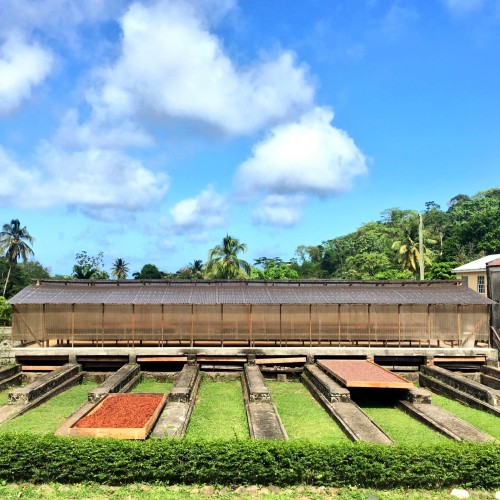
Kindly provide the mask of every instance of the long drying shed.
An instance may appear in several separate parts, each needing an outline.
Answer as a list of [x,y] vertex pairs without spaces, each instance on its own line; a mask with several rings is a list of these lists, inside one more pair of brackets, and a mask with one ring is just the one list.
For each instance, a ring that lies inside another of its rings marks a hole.
[[31,353],[50,355],[68,353],[70,357],[82,352],[127,353],[131,355],[186,355],[190,353],[213,353],[218,355],[254,353],[268,355],[343,353],[350,348],[364,353],[371,349],[386,352],[397,350],[453,349],[462,356],[466,347],[471,355],[489,351],[489,317],[492,301],[476,293],[458,281],[434,282],[256,281],[84,281],[47,281],[31,284],[9,301],[13,307],[13,339],[19,347],[15,349],[16,356]]

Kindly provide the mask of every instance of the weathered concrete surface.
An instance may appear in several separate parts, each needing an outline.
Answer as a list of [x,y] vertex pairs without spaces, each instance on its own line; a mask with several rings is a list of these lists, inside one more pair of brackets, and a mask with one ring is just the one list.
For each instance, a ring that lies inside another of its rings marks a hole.
[[439,367],[421,366],[421,372],[424,376],[433,378],[457,390],[470,395],[476,399],[482,400],[490,405],[495,406],[500,405],[500,391],[491,388],[487,386],[469,379],[461,375]]
[[500,369],[494,367],[488,366],[482,366],[480,376],[480,382],[485,385],[494,389],[500,390]]
[[132,381],[138,381],[140,377],[140,368],[138,364],[126,364],[109,377],[100,385],[88,393],[88,402],[95,403],[99,401],[109,393],[117,393],[126,391]]
[[493,437],[483,432],[442,408],[433,404],[411,403],[407,401],[399,401],[399,407],[404,411],[435,430],[448,437],[460,441],[467,441],[480,442],[497,441]]
[[245,365],[244,370],[244,376],[243,381],[246,385],[249,402],[260,401],[270,401],[271,397],[270,392],[266,385],[259,367],[254,365]]
[[154,427],[151,433],[151,437],[162,438],[182,438],[185,434],[195,403],[196,397],[202,377],[199,369],[199,365],[192,365],[188,364],[183,367],[180,375],[174,384],[167,397],[167,402]]
[[169,392],[168,397],[168,401],[189,402],[192,398],[192,391],[195,386],[199,373],[199,365],[195,364],[195,365],[186,364],[183,368],[178,378]]
[[420,377],[420,384],[423,386],[428,388],[437,393],[458,401],[467,406],[488,412],[489,413],[500,417],[500,408],[497,406],[493,406],[483,401],[457,389],[435,378],[428,376],[421,372]]
[[470,348],[428,347],[333,347],[323,345],[312,347],[215,347],[206,346],[200,347],[174,346],[164,347],[50,347],[16,347],[12,349],[15,356],[57,356],[66,355],[73,359],[79,356],[127,356],[136,358],[138,356],[186,356],[190,355],[217,356],[246,356],[250,355],[261,356],[304,356],[308,357],[321,356],[365,356],[369,358],[376,356],[386,357],[409,356],[422,357],[430,359],[436,356],[450,356],[465,357],[483,356],[494,366],[498,366],[498,353],[495,349],[478,347]]
[[250,436],[253,439],[264,439],[287,440],[288,436],[280,418],[276,407],[271,397],[270,392],[266,385],[259,367],[254,365],[245,365],[242,384],[243,396],[245,405]]
[[350,394],[349,390],[343,387],[335,381],[316,365],[304,365],[303,377],[307,377],[312,384],[322,393],[329,402],[350,402]]
[[306,375],[302,380],[313,396],[322,406],[325,410],[335,421],[349,438],[354,441],[365,441],[377,444],[381,444],[390,445],[395,443],[362,409],[353,402],[330,402]]
[[18,365],[9,365],[11,366],[0,367],[0,390],[4,390],[11,387],[16,386],[21,384],[22,380],[21,367]]
[[288,440],[288,437],[273,401],[255,401],[253,402],[249,402],[247,406],[248,409],[247,413],[250,435],[254,439]]
[[54,434],[61,436],[69,436],[69,429],[81,418],[94,407],[95,403],[89,402],[85,403],[68,417],[56,430]]
[[[81,382],[83,375],[79,365],[70,365],[77,368],[76,370],[68,370],[65,374],[71,373],[70,377],[56,377],[57,384],[50,383],[43,386],[44,390],[38,389],[26,397],[26,394],[21,394],[19,399],[15,399],[6,405],[0,406],[0,423],[16,417],[38,406],[53,397],[59,394]],[[36,386],[51,374],[46,374],[38,379],[30,385]],[[36,398],[29,399],[34,394],[38,394]],[[15,391],[19,391],[26,388],[20,388]],[[62,370],[64,366],[59,369],[57,370]]]
[[409,390],[406,397],[406,400],[411,403],[431,404],[432,400],[432,393],[422,388],[415,387]]
[[63,385],[66,381],[70,380],[79,375],[82,376],[81,371],[81,366],[76,364],[69,364],[69,363],[38,378],[38,379],[24,387],[12,390],[9,394],[9,399],[11,403],[19,403],[24,404],[38,399],[45,394]]

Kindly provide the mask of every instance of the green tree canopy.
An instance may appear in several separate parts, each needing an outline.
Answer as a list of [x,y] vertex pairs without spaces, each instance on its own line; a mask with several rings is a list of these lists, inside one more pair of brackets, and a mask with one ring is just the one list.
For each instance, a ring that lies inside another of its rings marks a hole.
[[113,264],[112,269],[111,275],[117,279],[121,280],[126,279],[129,271],[129,264],[125,262],[125,260],[121,258],[117,258]]
[[29,233],[26,227],[21,227],[20,221],[18,219],[14,219],[8,224],[4,224],[1,232],[0,233],[0,254],[3,255],[9,266],[3,289],[3,296],[5,296],[12,268],[12,266],[16,265],[19,259],[26,263],[28,255],[35,255],[29,244],[34,244],[34,239]]
[[152,264],[145,264],[142,268],[140,272],[133,273],[134,279],[163,279],[163,273],[158,269],[156,265]]
[[242,279],[249,278],[251,267],[245,260],[240,259],[238,255],[246,251],[246,244],[241,243],[230,235],[226,235],[223,239],[222,243],[210,250],[208,260],[206,264],[206,276],[211,279]]

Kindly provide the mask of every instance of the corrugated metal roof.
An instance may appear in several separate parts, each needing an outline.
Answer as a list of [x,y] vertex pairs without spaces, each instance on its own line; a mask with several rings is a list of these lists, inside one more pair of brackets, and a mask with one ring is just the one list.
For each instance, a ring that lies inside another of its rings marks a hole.
[[123,281],[57,281],[43,280],[27,287],[9,300],[10,304],[178,304],[462,304],[466,305],[479,304],[489,305],[494,302],[466,287],[460,281],[418,282],[358,282],[336,281],[272,281],[268,282],[256,281],[164,281],[160,280],[142,281],[133,280]]
[[487,264],[492,261],[500,258],[500,254],[492,254],[494,255],[489,255],[476,260],[470,262],[456,268],[452,269],[452,273],[457,273],[476,272],[485,271]]

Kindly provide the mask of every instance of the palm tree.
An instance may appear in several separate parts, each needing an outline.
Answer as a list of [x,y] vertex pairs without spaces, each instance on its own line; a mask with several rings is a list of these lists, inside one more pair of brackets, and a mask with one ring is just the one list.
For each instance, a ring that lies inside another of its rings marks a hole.
[[203,274],[205,270],[205,267],[202,260],[200,259],[196,259],[191,263],[189,264],[188,269],[194,279],[203,279]]
[[32,249],[26,242],[33,244],[34,238],[30,235],[25,227],[21,228],[19,219],[14,219],[8,224],[4,224],[1,232],[0,230],[0,252],[9,264],[9,269],[3,291],[3,296],[5,296],[6,291],[11,272],[12,266],[17,264],[20,257],[26,263],[28,255],[35,255]]
[[129,271],[129,264],[124,261],[124,259],[118,258],[117,258],[114,263],[112,267],[112,271],[111,274],[117,279],[126,279]]
[[246,252],[246,244],[240,242],[229,235],[223,238],[222,243],[210,250],[208,262],[206,264],[206,273],[208,278],[219,279],[243,279],[248,277],[251,271],[251,265],[243,260],[238,258],[238,254]]
[[[419,247],[419,224],[418,217],[407,217],[402,224],[402,233],[401,238],[393,242],[392,249],[396,250],[398,254],[398,258],[403,270],[408,270],[412,272],[416,278],[420,270],[420,263],[421,253]],[[423,234],[423,251],[422,260],[427,264],[432,264],[432,258],[433,254],[432,250],[427,247],[426,244],[435,244],[436,240],[426,237],[425,232]]]

